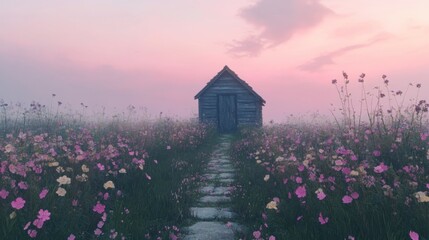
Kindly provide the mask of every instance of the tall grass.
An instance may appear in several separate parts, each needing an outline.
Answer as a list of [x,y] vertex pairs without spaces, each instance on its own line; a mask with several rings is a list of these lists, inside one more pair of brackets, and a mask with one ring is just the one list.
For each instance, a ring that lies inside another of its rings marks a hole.
[[377,87],[374,94],[366,92],[362,74],[357,82],[362,85],[362,95],[359,101],[355,102],[347,86],[351,83],[345,73],[342,85],[335,80],[332,82],[338,91],[340,104],[338,117],[334,111],[335,120],[333,124],[273,124],[265,127],[261,130],[243,130],[235,143],[233,153],[239,170],[237,190],[234,197],[235,209],[253,229],[249,235],[249,239],[412,239],[419,235],[421,239],[427,239],[429,235],[429,176],[429,165],[427,111],[428,106],[424,100],[418,100],[419,83],[412,86],[418,91],[410,106],[403,104],[403,93],[396,91],[392,93],[389,88],[387,77],[382,77],[385,91]]
[[0,239],[158,239],[176,239],[180,234],[180,224],[186,219],[193,196],[192,188],[200,180],[201,160],[207,156],[210,144],[216,134],[211,127],[191,121],[180,121],[168,118],[160,118],[155,121],[126,118],[115,118],[109,121],[88,121],[84,115],[74,116],[51,110],[39,104],[33,104],[30,111],[22,111],[14,106],[2,104],[3,112],[2,132],[0,139]]

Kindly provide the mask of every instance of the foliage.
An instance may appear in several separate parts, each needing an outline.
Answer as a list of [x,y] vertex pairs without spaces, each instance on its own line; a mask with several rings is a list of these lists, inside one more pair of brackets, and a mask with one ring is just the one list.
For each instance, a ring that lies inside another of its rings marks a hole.
[[46,116],[41,114],[39,119],[21,119],[10,128],[8,121],[11,117],[5,116],[4,133],[0,140],[0,239],[24,239],[28,238],[47,239],[151,239],[159,237],[175,239],[180,232],[178,226],[189,214],[188,209],[192,200],[191,190],[200,177],[201,160],[207,153],[206,148],[215,133],[210,127],[190,121],[178,121],[167,118],[162,118],[155,121],[135,121],[119,120],[99,122],[76,121],[61,115]]
[[[378,87],[375,107],[363,107],[362,113],[356,112],[351,96],[347,89],[348,77],[345,73],[345,85],[338,87],[337,80],[332,81],[338,88],[341,106],[341,118],[336,117],[336,124],[273,124],[260,130],[247,130],[240,133],[234,146],[233,153],[239,174],[237,190],[234,197],[235,209],[252,228],[248,238],[257,239],[419,239],[429,238],[429,154],[428,149],[429,131],[426,118],[427,108],[426,101],[420,100],[407,108],[400,105],[383,110],[382,95]],[[362,104],[372,102],[363,95]],[[384,84],[388,87],[387,77],[383,76]],[[363,74],[358,82],[363,84]]]

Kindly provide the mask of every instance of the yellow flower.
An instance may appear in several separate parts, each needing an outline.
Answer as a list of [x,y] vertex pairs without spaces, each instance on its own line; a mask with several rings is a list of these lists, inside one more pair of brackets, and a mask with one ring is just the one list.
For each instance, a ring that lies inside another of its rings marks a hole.
[[366,172],[364,167],[363,166],[359,166],[361,167],[358,167],[358,170],[360,174],[365,175],[368,173]]
[[268,174],[264,176],[264,181],[268,181],[270,177],[270,174],[269,176]]
[[86,182],[88,180],[88,176],[84,173],[82,175],[78,175],[76,176],[76,180],[80,182]]
[[8,143],[5,147],[5,153],[15,152],[13,151],[15,151],[15,147],[13,145],[9,144]]
[[318,188],[315,192],[316,194],[324,192],[322,188]]
[[308,168],[309,164],[309,159],[308,161],[307,159],[303,161],[303,165]]
[[56,180],[58,182],[60,186],[62,185],[66,185],[71,184],[71,179],[65,175],[64,175],[60,177]]
[[355,170],[352,170],[350,173],[351,176],[358,176],[359,174],[359,172]]
[[424,192],[421,191],[417,192],[414,194],[417,199],[417,201],[421,203],[424,202],[429,202],[429,196],[427,196],[427,192]]
[[111,181],[106,181],[108,182],[104,183],[103,187],[106,189],[113,188],[111,189],[115,188],[115,186],[113,182]]
[[307,154],[305,158],[305,159],[309,160],[313,160],[316,159],[312,156],[314,155],[309,154]]
[[63,167],[62,166],[58,166],[56,169],[57,172],[59,173],[63,173],[65,171]]
[[59,162],[55,161],[56,162],[49,162],[48,165],[50,167],[58,167],[59,166]]
[[277,210],[277,203],[274,201],[272,201],[270,202],[266,205],[267,210],[268,209],[273,209]]
[[56,193],[58,196],[62,196],[62,197],[66,195],[67,192],[64,188],[60,187],[59,187],[56,192]]
[[88,173],[89,171],[89,169],[84,163],[81,167],[81,168],[84,173]]

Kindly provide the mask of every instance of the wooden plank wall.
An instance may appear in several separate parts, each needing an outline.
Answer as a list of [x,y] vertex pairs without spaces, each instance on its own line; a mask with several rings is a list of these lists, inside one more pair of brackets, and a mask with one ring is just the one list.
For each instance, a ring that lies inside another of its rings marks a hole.
[[228,73],[224,73],[215,83],[200,96],[199,101],[199,116],[202,121],[217,123],[217,98],[218,94],[236,94],[237,98],[237,118],[238,126],[243,125],[262,125],[262,103],[253,95],[230,75]]

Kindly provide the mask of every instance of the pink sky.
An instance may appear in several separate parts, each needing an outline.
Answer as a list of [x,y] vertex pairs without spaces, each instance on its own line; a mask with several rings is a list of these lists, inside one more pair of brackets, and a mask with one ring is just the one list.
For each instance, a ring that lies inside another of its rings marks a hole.
[[349,74],[354,86],[358,86],[357,79],[362,72],[367,73],[366,82],[372,86],[381,84],[381,75],[386,74],[392,82],[394,90],[403,89],[410,83],[421,83],[423,87],[420,98],[429,99],[429,1],[369,0],[354,1],[334,0],[256,0],[252,1],[238,0],[197,1],[191,0],[138,1],[88,0],[63,1],[53,0],[26,1],[2,0],[0,6],[0,100],[27,103],[33,100],[48,104],[52,101],[51,94],[56,93],[57,99],[77,108],[82,101],[94,112],[98,112],[102,106],[119,111],[125,110],[128,105],[146,108],[149,115],[157,116],[161,111],[168,115],[186,118],[197,114],[197,102],[192,98],[226,64],[252,86],[267,102],[264,111],[264,120],[283,121],[291,114],[298,115],[318,112],[329,115],[330,103],[338,104],[335,88],[330,83],[333,78],[341,79],[343,70]]

